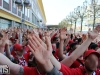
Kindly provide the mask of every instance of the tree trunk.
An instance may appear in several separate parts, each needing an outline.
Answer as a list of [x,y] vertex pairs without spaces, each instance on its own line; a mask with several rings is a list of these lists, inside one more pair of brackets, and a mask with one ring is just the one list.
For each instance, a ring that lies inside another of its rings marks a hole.
[[76,20],[75,23],[74,34],[76,31]]
[[94,31],[95,23],[95,18],[96,20],[95,15],[96,15],[95,10],[95,5],[94,7],[94,14],[93,18],[94,16],[93,23],[93,29]]
[[72,28],[72,21],[71,24],[70,28]]
[[81,32],[82,30],[83,19],[81,19]]

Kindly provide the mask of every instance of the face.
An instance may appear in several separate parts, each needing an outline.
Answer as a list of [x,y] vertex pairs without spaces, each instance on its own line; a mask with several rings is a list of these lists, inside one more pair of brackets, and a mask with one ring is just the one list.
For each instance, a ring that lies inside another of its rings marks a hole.
[[16,51],[16,52],[18,56],[22,56],[24,53],[24,49],[19,50],[21,51]]
[[98,65],[98,57],[94,54],[90,54],[92,55],[89,55],[87,59],[85,61],[85,67],[87,70],[93,72],[91,71],[95,71]]

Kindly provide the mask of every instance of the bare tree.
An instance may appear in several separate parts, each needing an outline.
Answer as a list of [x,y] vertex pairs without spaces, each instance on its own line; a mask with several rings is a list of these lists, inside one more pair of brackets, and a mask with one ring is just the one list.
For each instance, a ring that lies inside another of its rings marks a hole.
[[70,26],[67,19],[63,19],[59,24],[60,27],[69,27]]
[[74,32],[76,32],[76,24],[79,17],[78,17],[77,13],[77,9],[73,9],[75,10],[72,12],[73,16],[72,14],[73,21],[75,25]]
[[71,25],[70,28],[72,27],[73,23],[73,14],[71,12],[70,15],[69,14],[66,18],[70,25]]
[[82,27],[83,21],[86,16],[87,10],[87,2],[85,2],[87,1],[83,2],[83,6],[78,6],[77,9],[77,14],[78,16],[81,20],[81,30],[82,32]]
[[96,18],[100,17],[100,5],[98,3],[99,0],[91,0],[90,7],[88,10],[88,13],[90,13],[89,16],[91,18],[93,18],[93,30],[94,28],[96,23],[95,22]]

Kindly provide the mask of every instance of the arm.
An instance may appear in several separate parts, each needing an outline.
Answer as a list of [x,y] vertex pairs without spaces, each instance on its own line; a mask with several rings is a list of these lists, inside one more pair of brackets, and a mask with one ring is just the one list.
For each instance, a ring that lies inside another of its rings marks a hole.
[[8,40],[8,34],[4,34],[2,39],[0,41],[0,53],[4,54],[4,52],[5,46]]
[[62,60],[67,57],[66,56],[66,55],[63,54],[64,44],[64,40],[60,40],[60,45],[58,51],[59,49],[58,53],[59,59]]
[[10,59],[12,58],[12,56],[10,52],[10,49],[8,44],[6,44],[6,49],[5,47],[6,52],[6,56]]
[[0,48],[0,53],[4,54],[4,50],[5,48],[6,47],[2,46]]
[[51,54],[50,60],[52,63],[57,69],[58,70],[62,69],[61,68],[61,66],[60,62],[58,62],[56,58],[52,55]]
[[[88,33],[88,39],[84,41],[82,45],[75,50],[71,55],[62,61],[63,65],[64,63],[65,65],[70,67],[76,59],[80,57],[87,49],[92,41],[93,40],[97,37],[100,31],[100,25],[96,27],[93,31],[89,32]],[[80,52],[80,50],[81,50],[81,51]]]
[[64,44],[65,48],[67,46],[70,39],[69,35],[67,40],[66,38],[66,40]]
[[[9,69],[10,67],[10,72],[14,75],[23,75],[24,71],[24,69],[19,65],[12,63],[7,57],[0,53],[0,65],[4,65],[4,64],[8,65]],[[17,68],[14,68],[15,67]]]
[[[77,58],[78,58],[85,52],[92,41],[89,37],[84,43],[83,41],[83,44],[79,47],[69,56],[63,60],[62,61],[63,65],[64,63],[65,65],[70,67]],[[80,52],[80,50],[81,50],[81,51]]]
[[60,45],[58,51],[59,49],[58,54],[58,55],[61,61],[62,60],[67,57],[66,56],[66,55],[63,54],[64,42],[65,39],[67,39],[68,41],[69,37],[70,36],[66,36],[67,32],[68,31],[64,28],[63,27],[60,31]]

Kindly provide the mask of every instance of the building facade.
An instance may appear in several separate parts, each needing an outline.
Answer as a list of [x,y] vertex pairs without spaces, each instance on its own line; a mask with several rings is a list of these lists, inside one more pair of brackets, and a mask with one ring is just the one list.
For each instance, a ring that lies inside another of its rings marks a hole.
[[[46,24],[46,18],[43,6],[42,0],[29,0],[31,4],[31,8],[29,9],[25,7],[25,13],[21,11],[22,10],[18,7],[19,6],[15,4],[15,0],[0,0],[0,27],[1,29],[5,29],[9,27],[19,27],[20,26],[24,28],[38,27],[43,28]],[[21,18],[23,18],[24,16],[24,20],[25,20],[23,24],[22,25]]]

